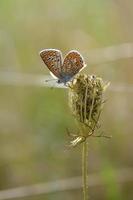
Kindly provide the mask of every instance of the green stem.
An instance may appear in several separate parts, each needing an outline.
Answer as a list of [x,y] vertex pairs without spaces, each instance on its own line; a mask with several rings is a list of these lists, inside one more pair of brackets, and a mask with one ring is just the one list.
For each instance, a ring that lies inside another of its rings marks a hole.
[[87,159],[88,155],[87,157],[88,152],[87,147],[88,145],[87,140],[85,140],[82,145],[83,145],[82,148],[83,148],[82,151],[82,170],[83,184],[83,200],[88,200],[88,178],[87,167],[88,169],[87,164]]

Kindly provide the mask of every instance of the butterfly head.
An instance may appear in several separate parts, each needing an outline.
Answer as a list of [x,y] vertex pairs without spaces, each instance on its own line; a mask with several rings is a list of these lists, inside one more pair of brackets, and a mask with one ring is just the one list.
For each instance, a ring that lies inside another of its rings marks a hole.
[[60,83],[64,83],[66,86],[66,83],[70,81],[73,77],[73,76],[68,75],[63,75],[65,76],[61,76],[57,81],[57,83],[62,84]]

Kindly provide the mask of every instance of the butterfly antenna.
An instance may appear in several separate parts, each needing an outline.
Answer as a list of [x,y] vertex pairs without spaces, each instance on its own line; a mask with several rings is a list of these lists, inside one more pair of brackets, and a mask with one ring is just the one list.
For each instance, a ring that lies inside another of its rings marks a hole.
[[55,81],[57,79],[53,78],[55,79],[48,79],[44,81],[46,82]]

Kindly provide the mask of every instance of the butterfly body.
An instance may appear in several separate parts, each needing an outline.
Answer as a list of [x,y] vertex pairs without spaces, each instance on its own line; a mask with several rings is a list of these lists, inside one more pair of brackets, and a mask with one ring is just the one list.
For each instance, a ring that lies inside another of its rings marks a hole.
[[61,76],[58,80],[57,82],[60,83],[64,83],[65,84],[71,80],[72,78],[72,76],[68,75],[64,75],[66,74],[62,75]]
[[58,78],[58,83],[63,83],[65,84],[73,78],[79,71],[85,67],[85,63],[83,58],[78,51],[73,50],[69,52],[68,53],[63,61],[62,52],[56,49],[45,49],[40,52],[40,55],[43,61],[50,71],[52,75],[56,78]]

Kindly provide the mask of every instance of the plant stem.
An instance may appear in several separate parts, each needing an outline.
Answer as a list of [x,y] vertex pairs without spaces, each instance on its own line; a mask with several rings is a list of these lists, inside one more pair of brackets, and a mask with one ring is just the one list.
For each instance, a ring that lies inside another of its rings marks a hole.
[[82,170],[83,184],[83,200],[88,200],[88,180],[87,167],[88,169],[87,164],[87,159],[88,155],[87,157],[88,151],[87,150],[88,144],[87,140],[85,140],[82,145],[83,145],[82,148],[83,148],[82,151]]

